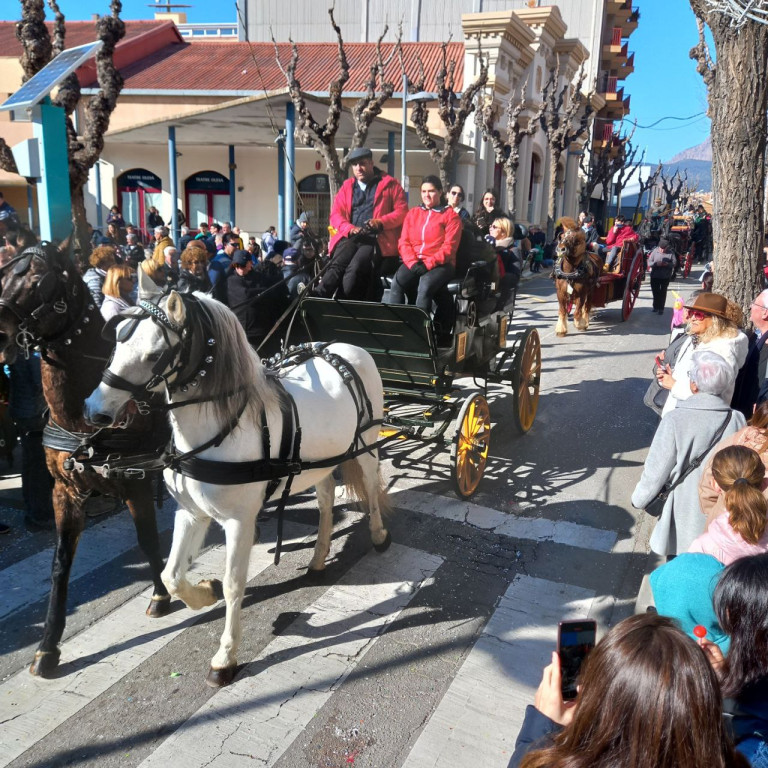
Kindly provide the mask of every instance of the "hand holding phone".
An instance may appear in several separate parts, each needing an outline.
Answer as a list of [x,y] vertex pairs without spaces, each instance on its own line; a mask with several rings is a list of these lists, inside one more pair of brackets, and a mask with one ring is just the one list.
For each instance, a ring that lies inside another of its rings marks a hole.
[[596,621],[587,619],[559,622],[558,650],[561,672],[561,685],[562,697],[566,702],[575,699],[577,695],[577,683],[582,664],[595,645],[596,637]]

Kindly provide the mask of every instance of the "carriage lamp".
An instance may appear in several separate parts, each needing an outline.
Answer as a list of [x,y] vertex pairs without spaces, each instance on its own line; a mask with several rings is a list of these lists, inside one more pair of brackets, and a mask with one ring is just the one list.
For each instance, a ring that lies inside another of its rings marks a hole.
[[456,339],[456,362],[460,362],[463,361],[466,355],[467,335],[466,331],[459,333]]
[[507,343],[507,338],[508,316],[504,315],[499,319],[499,323],[498,344],[499,348],[505,348]]

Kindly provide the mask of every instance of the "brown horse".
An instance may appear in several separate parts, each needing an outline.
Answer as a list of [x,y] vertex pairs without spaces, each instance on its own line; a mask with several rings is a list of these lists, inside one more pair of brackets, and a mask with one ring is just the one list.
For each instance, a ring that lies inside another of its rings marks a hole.
[[554,269],[559,310],[558,321],[556,327],[556,335],[561,337],[567,335],[567,322],[569,305],[573,305],[573,318],[576,329],[584,331],[588,329],[591,306],[591,295],[600,277],[602,265],[599,256],[587,251],[584,233],[573,219],[565,218],[560,221],[563,228],[556,250],[557,260]]
[[152,449],[170,436],[165,413],[136,414],[119,430],[96,430],[83,420],[83,401],[98,384],[115,345],[101,338],[104,321],[86,286],[71,261],[49,244],[28,248],[2,268],[2,293],[0,297],[0,349],[7,363],[13,361],[19,352],[29,355],[31,347],[40,347],[43,357],[41,368],[43,388],[49,411],[49,421],[44,432],[47,463],[55,482],[53,494],[57,539],[51,579],[51,591],[42,639],[29,672],[49,678],[57,667],[60,655],[58,646],[65,628],[68,582],[78,540],[85,526],[84,502],[93,491],[124,500],[133,516],[140,546],[149,562],[155,592],[146,613],[154,618],[168,613],[171,601],[160,575],[163,568],[154,508],[150,470],[156,464],[160,450]]

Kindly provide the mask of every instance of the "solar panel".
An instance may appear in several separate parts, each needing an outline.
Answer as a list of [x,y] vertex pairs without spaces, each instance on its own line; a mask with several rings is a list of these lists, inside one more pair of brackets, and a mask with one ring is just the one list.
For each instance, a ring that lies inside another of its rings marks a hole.
[[69,75],[76,70],[100,48],[103,44],[101,40],[64,50],[41,70],[25,83],[0,106],[0,111],[19,110],[32,107],[48,95],[53,89],[57,85]]

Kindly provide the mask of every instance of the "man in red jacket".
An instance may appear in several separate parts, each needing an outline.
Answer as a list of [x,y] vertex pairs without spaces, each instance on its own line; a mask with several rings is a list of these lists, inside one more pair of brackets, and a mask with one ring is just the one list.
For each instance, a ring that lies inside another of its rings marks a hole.
[[638,236],[622,214],[616,216],[614,225],[611,229],[606,237],[606,246],[610,247],[605,263],[605,269],[609,272],[612,268],[616,257],[621,250],[624,242],[638,240]]
[[356,300],[379,299],[382,291],[376,284],[381,258],[398,258],[397,244],[403,222],[408,210],[407,198],[399,182],[391,176],[382,173],[374,166],[371,150],[359,147],[349,153],[347,160],[354,175],[345,181],[334,200],[329,222],[336,231],[329,243],[331,259],[316,290],[319,296],[329,298],[333,296]]

